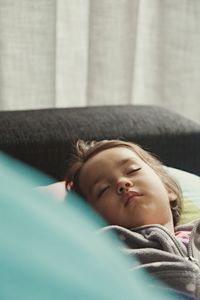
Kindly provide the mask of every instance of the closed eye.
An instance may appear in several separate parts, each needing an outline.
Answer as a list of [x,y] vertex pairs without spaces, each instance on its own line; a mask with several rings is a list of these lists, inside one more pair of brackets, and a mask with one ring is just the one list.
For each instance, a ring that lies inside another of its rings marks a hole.
[[142,167],[137,167],[139,168],[133,168],[129,170],[128,169],[127,175],[130,175],[142,169],[140,168]]
[[105,187],[99,191],[97,195],[97,199],[99,199],[106,191],[109,187],[110,186],[107,186]]

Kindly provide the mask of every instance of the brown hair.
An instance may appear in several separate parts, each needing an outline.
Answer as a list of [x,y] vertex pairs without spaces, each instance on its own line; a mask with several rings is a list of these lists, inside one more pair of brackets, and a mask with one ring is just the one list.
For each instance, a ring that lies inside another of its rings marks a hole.
[[124,147],[128,148],[132,150],[146,163],[154,170],[161,179],[166,188],[167,189],[173,192],[177,195],[177,199],[175,201],[171,201],[170,203],[173,219],[174,227],[179,223],[182,207],[182,192],[179,186],[175,180],[169,175],[167,171],[159,160],[154,156],[147,151],[143,149],[138,145],[134,143],[117,140],[88,141],[78,140],[74,146],[72,151],[72,155],[69,161],[65,179],[66,181],[66,187],[68,190],[71,184],[73,189],[82,196],[81,191],[79,187],[79,175],[83,165],[92,157],[102,151],[108,149],[118,147]]

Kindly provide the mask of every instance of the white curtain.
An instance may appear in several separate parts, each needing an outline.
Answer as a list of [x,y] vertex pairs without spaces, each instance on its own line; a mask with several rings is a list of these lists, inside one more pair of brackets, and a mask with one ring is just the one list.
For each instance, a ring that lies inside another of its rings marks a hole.
[[200,122],[200,0],[48,0],[0,0],[0,110],[97,105],[122,104],[153,104],[172,109],[188,117]]

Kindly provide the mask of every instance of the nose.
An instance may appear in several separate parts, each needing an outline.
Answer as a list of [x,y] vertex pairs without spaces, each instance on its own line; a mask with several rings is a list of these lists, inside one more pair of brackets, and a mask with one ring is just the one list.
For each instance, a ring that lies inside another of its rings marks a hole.
[[132,185],[132,183],[128,180],[124,179],[120,179],[117,183],[117,185],[116,189],[118,194],[120,194],[127,193],[129,189]]

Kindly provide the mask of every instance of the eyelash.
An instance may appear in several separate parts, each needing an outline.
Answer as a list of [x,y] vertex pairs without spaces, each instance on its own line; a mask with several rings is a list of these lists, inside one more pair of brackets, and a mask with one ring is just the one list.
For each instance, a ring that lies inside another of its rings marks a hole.
[[99,199],[108,188],[109,187],[106,187],[101,190],[100,191],[97,195],[97,199]]
[[139,167],[138,168],[129,170],[127,173],[127,175],[131,175],[131,174],[140,170],[142,169]]

